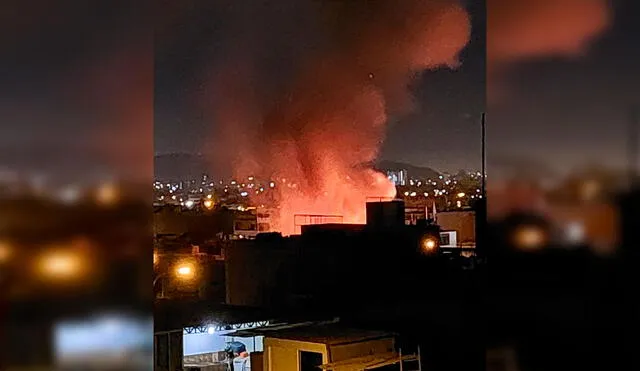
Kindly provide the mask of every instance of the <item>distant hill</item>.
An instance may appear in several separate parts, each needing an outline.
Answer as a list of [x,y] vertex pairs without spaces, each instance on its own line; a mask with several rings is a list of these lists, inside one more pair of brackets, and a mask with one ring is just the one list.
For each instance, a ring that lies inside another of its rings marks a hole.
[[[155,156],[154,169],[156,179],[171,180],[171,181],[189,179],[195,179],[206,173],[215,178],[228,177],[230,173],[230,169],[217,169],[211,161],[202,155],[183,153],[170,153]],[[425,179],[433,178],[437,178],[441,173],[428,167],[420,167],[400,162],[386,161],[380,161],[374,167],[381,171],[406,169],[410,177]]]
[[429,179],[433,179],[437,178],[440,174],[439,172],[431,168],[427,167],[420,167],[404,163],[391,161],[379,161],[375,166],[375,168],[381,171],[394,170],[399,170],[403,169],[407,171],[409,178]]

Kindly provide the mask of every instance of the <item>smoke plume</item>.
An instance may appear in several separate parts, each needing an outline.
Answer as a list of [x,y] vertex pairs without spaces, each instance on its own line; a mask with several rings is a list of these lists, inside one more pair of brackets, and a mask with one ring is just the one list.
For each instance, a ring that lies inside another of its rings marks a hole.
[[[361,223],[365,221],[365,201],[371,197],[390,198],[395,196],[395,187],[381,174],[373,170],[372,166],[385,135],[387,116],[402,114],[411,108],[411,96],[407,85],[422,71],[444,67],[454,67],[459,63],[458,54],[469,41],[470,23],[465,9],[455,0],[414,0],[397,2],[387,1],[315,2],[305,5],[307,14],[298,5],[291,10],[308,22],[292,44],[303,44],[283,67],[290,71],[285,84],[275,82],[258,67],[269,62],[254,60],[272,47],[265,40],[259,25],[252,24],[240,33],[244,40],[262,40],[256,51],[254,42],[248,42],[246,49],[236,47],[231,55],[241,60],[225,60],[213,77],[217,99],[213,103],[217,124],[222,128],[223,148],[241,154],[234,163],[237,177],[255,176],[275,180],[279,213],[274,229],[289,234],[295,231],[295,215],[340,215],[345,223]],[[274,18],[264,24],[278,24]],[[258,133],[251,138],[249,132]]]
[[500,84],[499,79],[506,68],[516,62],[547,57],[579,57],[585,54],[596,38],[606,31],[611,22],[611,11],[608,0],[487,0],[487,53],[488,79],[490,86],[490,96],[498,92],[495,86]]

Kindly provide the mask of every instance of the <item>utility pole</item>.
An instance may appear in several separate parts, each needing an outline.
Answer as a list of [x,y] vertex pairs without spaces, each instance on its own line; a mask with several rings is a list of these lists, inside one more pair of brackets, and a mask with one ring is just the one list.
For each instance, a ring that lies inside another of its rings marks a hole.
[[475,226],[476,250],[477,256],[482,257],[486,254],[486,244],[487,212],[486,185],[486,115],[483,111],[481,115],[481,178],[481,198],[475,204]]

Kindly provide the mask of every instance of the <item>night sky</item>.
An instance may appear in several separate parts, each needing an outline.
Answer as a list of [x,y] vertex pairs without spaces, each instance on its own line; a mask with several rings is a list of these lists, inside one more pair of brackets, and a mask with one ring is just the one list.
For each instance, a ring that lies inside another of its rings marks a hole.
[[[626,129],[628,121],[628,105],[637,100],[639,49],[636,45],[640,30],[635,17],[640,11],[640,5],[632,1],[613,1],[614,19],[608,30],[598,36],[580,56],[545,56],[514,62],[501,78],[506,82],[508,94],[488,108],[488,170],[498,173],[505,169],[536,163],[543,167],[565,170],[592,164],[602,164],[619,167],[625,160]],[[392,120],[380,155],[382,159],[400,161],[451,171],[461,168],[478,168],[480,163],[479,115],[485,108],[485,31],[486,17],[481,2],[473,2],[469,9],[473,22],[472,40],[463,54],[461,67],[454,71],[444,69],[425,73],[415,85],[416,110],[407,116]],[[179,152],[206,152],[216,123],[194,117],[189,103],[190,91],[200,78],[194,70],[193,65],[203,66],[215,59],[215,50],[203,58],[204,53],[195,51],[215,49],[215,44],[225,44],[229,36],[215,27],[215,15],[200,13],[208,27],[208,32],[193,24],[180,36],[174,36],[184,41],[170,50],[156,49],[156,118],[155,133],[156,153]]]
[[[208,152],[215,141],[217,123],[206,110],[211,71],[248,33],[243,33],[244,27],[274,28],[274,36],[264,35],[270,48],[259,48],[246,60],[259,65],[274,88],[287,72],[287,59],[309,52],[294,32],[284,32],[305,25],[308,20],[291,16],[291,9],[270,9],[270,20],[282,13],[279,23],[271,25],[257,12],[234,10],[221,1],[164,2],[155,29],[155,43],[150,42],[151,25],[141,21],[143,12],[122,2],[95,2],[90,6],[78,1],[32,7],[22,2],[3,2],[0,71],[0,165],[15,167],[44,163],[53,168],[74,159],[85,175],[103,168],[136,164],[135,171],[142,172],[149,167],[152,137],[156,153],[185,152]],[[444,70],[424,73],[413,86],[415,110],[403,118],[391,118],[380,158],[447,170],[480,167],[479,114],[487,109],[489,172],[498,172],[505,162],[521,164],[533,159],[564,170],[596,162],[620,167],[624,163],[628,106],[638,103],[640,49],[637,44],[640,33],[637,17],[640,7],[636,1],[614,0],[614,22],[581,56],[567,57],[550,56],[514,62],[503,76],[509,94],[485,109],[485,17],[479,2],[469,7],[473,24],[472,40],[462,55],[462,65],[456,71]]]
[[[479,123],[480,113],[484,110],[485,92],[485,26],[484,5],[477,1],[469,6],[473,24],[471,41],[461,57],[462,66],[455,70],[444,69],[426,72],[416,80],[411,88],[415,99],[413,112],[398,118],[391,116],[387,136],[379,158],[448,170],[463,168],[480,168],[480,134]],[[207,108],[197,107],[198,96],[203,93],[201,84],[206,84],[207,75],[220,59],[224,59],[224,53],[238,36],[236,30],[247,25],[233,25],[220,11],[220,6],[201,6],[172,27],[167,41],[161,36],[156,38],[155,153],[189,152],[207,152],[213,145],[217,122],[203,117],[202,111]],[[258,53],[252,63],[275,66],[268,73],[278,76],[292,53],[306,53],[303,40],[297,40],[295,34],[284,33],[286,39],[275,43],[280,49]],[[274,15],[279,23],[304,27],[304,21],[288,19],[290,13],[285,8],[280,15]],[[241,18],[243,22],[261,22],[259,15],[246,10]]]
[[0,170],[31,175],[42,175],[54,182],[69,182],[100,181],[114,176],[130,178],[135,181],[151,178],[153,111],[153,25],[150,18],[143,16],[148,10],[129,1],[95,1],[67,0],[59,2],[6,0],[0,4],[0,134]]
[[497,165],[539,162],[557,173],[562,173],[586,166],[602,165],[620,168],[626,163],[626,148],[630,106],[640,104],[640,73],[638,69],[640,62],[640,48],[637,41],[640,37],[640,25],[637,21],[640,10],[640,4],[636,1],[612,1],[614,18],[609,30],[604,33],[579,55],[567,58],[549,57],[515,63],[507,75],[509,93],[495,105],[489,107],[488,130],[488,158],[489,170],[501,170],[505,168]]

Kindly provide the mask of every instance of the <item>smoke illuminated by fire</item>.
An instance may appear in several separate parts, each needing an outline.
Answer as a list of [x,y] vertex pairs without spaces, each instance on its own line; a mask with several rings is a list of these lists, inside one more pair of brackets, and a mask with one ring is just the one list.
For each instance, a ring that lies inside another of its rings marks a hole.
[[[217,121],[222,124],[222,136],[226,144],[233,143],[242,156],[234,161],[236,175],[241,178],[254,173],[258,177],[278,180],[277,197],[278,216],[271,228],[286,234],[294,233],[294,215],[341,215],[345,223],[364,223],[366,198],[395,198],[395,186],[372,167],[384,138],[388,116],[406,113],[411,107],[410,82],[423,71],[443,67],[454,67],[459,63],[458,54],[468,42],[470,31],[469,15],[455,0],[418,0],[400,2],[378,1],[331,2],[314,7],[324,39],[294,65],[294,72],[285,88],[273,95],[257,98],[256,89],[265,77],[255,72],[255,63],[240,63],[243,73],[238,73],[238,63],[223,66],[222,71],[234,70],[235,74],[220,72],[215,75],[224,79],[226,89],[214,103]],[[250,129],[252,120],[260,120],[260,129]],[[252,55],[251,51],[235,51],[240,56]],[[246,133],[252,130],[259,134],[250,139]]]
[[564,55],[579,55],[583,53],[594,38],[600,35],[610,23],[611,13],[607,0],[487,0],[488,21],[487,32],[487,49],[490,65],[507,61],[543,56]]
[[506,68],[515,62],[548,57],[579,57],[586,53],[589,46],[611,26],[612,12],[609,0],[487,0],[487,65],[489,92],[489,98],[494,101],[497,95],[504,95],[499,79]]

